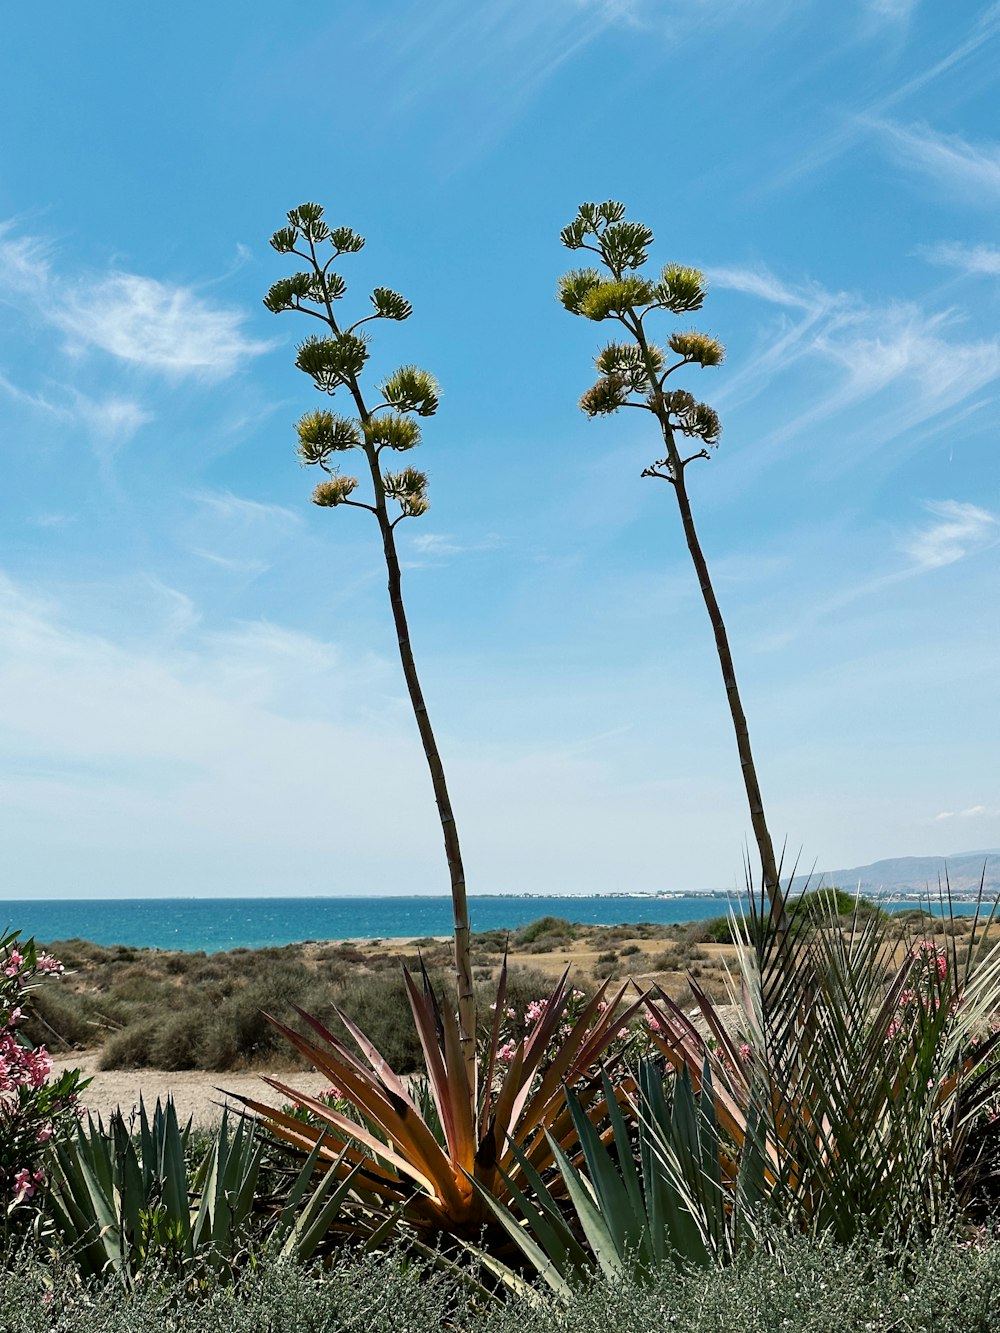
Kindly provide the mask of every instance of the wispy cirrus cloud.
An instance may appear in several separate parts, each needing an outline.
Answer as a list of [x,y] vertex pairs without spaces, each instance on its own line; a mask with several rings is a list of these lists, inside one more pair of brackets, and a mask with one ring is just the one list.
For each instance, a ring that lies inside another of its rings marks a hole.
[[918,570],[928,570],[940,568],[954,563],[973,553],[995,545],[1000,541],[1000,519],[994,514],[976,505],[952,500],[926,501],[924,507],[933,517],[933,521],[909,535],[902,543],[902,548]]
[[251,337],[244,331],[248,315],[241,309],[205,299],[195,287],[113,269],[103,273],[57,273],[55,248],[43,238],[17,235],[12,222],[0,223],[0,300],[27,309],[41,321],[61,331],[72,354],[100,351],[118,360],[173,378],[191,377],[214,381],[234,374],[246,361],[266,351],[271,344]]
[[286,506],[238,496],[230,491],[214,491],[202,490],[192,494],[191,498],[223,519],[243,524],[269,522],[297,525],[301,523],[301,515]]
[[969,201],[992,207],[1000,199],[1000,146],[994,143],[976,145],[957,135],[940,133],[923,124],[907,126],[885,120],[872,123],[889,153],[903,166],[926,176],[937,185],[959,194]]
[[[912,441],[916,430],[947,412],[975,410],[976,396],[1000,378],[1000,338],[967,338],[960,315],[953,310],[929,311],[915,301],[871,302],[854,293],[830,291],[813,282],[788,283],[763,268],[721,267],[708,269],[709,280],[717,287],[739,291],[781,309],[781,320],[767,334],[764,347],[736,369],[716,401],[720,406],[746,402],[760,395],[779,377],[793,375],[801,362],[825,362],[834,377],[828,387],[814,396],[809,408],[775,423],[765,446],[754,450],[754,466],[761,466],[783,455],[804,430],[851,412],[853,451],[838,450],[839,465],[849,465],[855,455],[906,436]],[[856,413],[860,404],[866,405],[863,417]]]
[[920,0],[865,0],[865,7],[870,16],[878,21],[899,23],[908,21],[913,15],[920,4]]
[[36,410],[55,420],[62,422],[67,429],[80,424],[87,430],[99,455],[105,457],[114,453],[144,425],[153,420],[153,414],[134,400],[113,394],[105,398],[96,398],[70,387],[46,391],[30,391],[22,388],[0,373],[0,390],[15,402]]
[[971,245],[958,242],[940,242],[936,244],[918,247],[917,253],[930,263],[956,269],[968,276],[1000,277],[1000,247],[983,244]]

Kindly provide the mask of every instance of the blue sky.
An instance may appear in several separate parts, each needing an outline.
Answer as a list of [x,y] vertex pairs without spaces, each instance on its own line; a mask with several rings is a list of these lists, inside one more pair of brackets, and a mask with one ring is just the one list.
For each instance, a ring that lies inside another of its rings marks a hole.
[[43,14],[7,7],[0,58],[0,450],[0,834],[9,896],[441,892],[448,888],[430,792],[394,652],[376,531],[365,513],[315,509],[293,451],[294,421],[317,397],[292,362],[304,319],[267,313],[260,297],[288,266],[266,243],[289,207],[313,198],[369,241],[342,269],[359,312],[376,283],[400,289],[416,307],[409,323],[379,326],[371,363],[376,374],[415,361],[442,381],[442,402],[415,460],[430,473],[430,514],[402,528],[406,587],[419,663],[451,779],[472,892],[652,890],[729,886],[739,879],[748,822],[712,639],[667,487],[638,476],[659,451],[644,413],[588,422],[576,409],[604,330],[567,316],[554,299],[556,277],[576,260],[557,241],[581,199],[619,198],[657,234],[652,258],[702,266],[712,291],[696,323],[728,344],[727,364],[690,382],[723,416],[722,446],[688,480],[731,635],[772,831],[806,862],[828,867],[1000,845],[996,685],[1000,671],[1000,332],[1000,4],[931,5],[930,0],[550,0],[333,2],[289,12],[253,1],[161,7],[53,2]]

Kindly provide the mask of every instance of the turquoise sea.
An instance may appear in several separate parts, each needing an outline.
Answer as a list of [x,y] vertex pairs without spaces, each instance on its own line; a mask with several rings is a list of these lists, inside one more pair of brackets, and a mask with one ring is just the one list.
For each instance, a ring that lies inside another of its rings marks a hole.
[[[118,944],[176,950],[215,952],[239,947],[256,948],[313,940],[448,935],[452,929],[451,901],[445,897],[392,897],[63,900],[0,900],[0,927],[16,928],[44,942],[80,937],[104,945]],[[691,895],[675,898],[593,897],[470,897],[472,930],[513,929],[548,914],[587,924],[680,923],[726,914],[730,903],[725,897]],[[886,908],[914,907],[915,902],[886,902]],[[955,904],[955,911],[975,910],[971,904]]]

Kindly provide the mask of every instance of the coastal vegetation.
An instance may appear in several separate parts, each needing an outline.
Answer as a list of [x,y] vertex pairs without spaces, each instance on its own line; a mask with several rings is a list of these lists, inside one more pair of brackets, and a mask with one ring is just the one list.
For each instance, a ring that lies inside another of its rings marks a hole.
[[[668,264],[656,281],[640,276],[653,234],[611,202],[584,205],[561,237],[569,248],[595,251],[603,267],[567,274],[559,293],[570,313],[623,325],[632,341],[608,344],[597,357],[599,378],[580,403],[590,417],[637,406],[655,416],[667,454],[644,472],[671,485],[716,641],[761,867],[747,874],[748,911],[687,927],[586,927],[548,915],[512,934],[472,935],[454,810],[410,644],[395,530],[427,510],[426,475],[412,467],[385,471],[385,459],[419,444],[420,420],[436,413],[439,390],[427,372],[405,365],[365,390],[369,322],[407,320],[410,304],[390,288],[374,288],[371,312],[347,324],[335,311],[347,288],[332,264],[365,244],[350,227],[330,227],[316,203],[293,208],[271,244],[307,266],[270,287],[267,309],[307,313],[324,327],[299,346],[296,363],[321,393],[348,398],[349,416],[311,410],[298,421],[299,460],[324,472],[314,503],[369,511],[378,523],[403,674],[430,772],[450,874],[454,941],[338,943],[205,955],[61,941],[44,950],[12,931],[0,941],[0,1174],[6,1203],[2,1238],[18,1327],[226,1327],[474,1329],[823,1328],[996,1328],[995,1314],[982,1296],[1000,1272],[1000,931],[992,913],[964,920],[890,916],[865,900],[827,888],[792,899],[780,880],[724,624],[692,517],[684,470],[719,441],[715,410],[665,381],[681,369],[720,365],[723,346],[700,332],[673,332],[663,350],[651,341],[646,317],[700,310],[706,289],[698,270]],[[214,1071],[258,1069],[271,1094],[237,1096],[246,1113],[198,1136],[170,1100],[104,1121],[83,1111],[87,1087],[77,1072],[54,1076],[51,1051],[100,1045],[101,1065]],[[339,454],[363,455],[371,486],[339,471]],[[303,1067],[323,1077],[321,1092],[302,1088]]]
[[[446,982],[452,954],[446,940],[308,943],[275,948],[204,953],[102,946],[79,940],[57,941],[47,947],[67,965],[60,985],[39,992],[25,1024],[30,1037],[60,1054],[97,1049],[104,1069],[223,1070],[304,1067],[304,1062],[264,1017],[264,1012],[295,1024],[294,1004],[332,1023],[336,1006],[368,1033],[393,1067],[406,1074],[421,1067],[420,1040],[412,1023],[401,967],[416,971],[425,966],[436,987]],[[523,1013],[530,1002],[547,993],[563,968],[572,964],[574,984],[591,994],[601,980],[634,976],[646,983],[657,982],[682,1003],[693,1003],[687,979],[691,973],[713,994],[721,995],[723,948],[701,940],[702,925],[585,926],[548,916],[512,932],[489,931],[472,937],[472,956],[481,1032],[488,1029],[500,966],[507,950],[507,1005]]]

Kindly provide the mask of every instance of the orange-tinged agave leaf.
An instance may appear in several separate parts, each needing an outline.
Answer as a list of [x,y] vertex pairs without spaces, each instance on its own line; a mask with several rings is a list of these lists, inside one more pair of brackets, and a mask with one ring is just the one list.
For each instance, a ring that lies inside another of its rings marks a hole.
[[336,1009],[337,1014],[346,1029],[357,1043],[371,1064],[374,1074],[384,1085],[416,1111],[415,1106],[404,1081],[395,1073],[375,1046],[350,1018],[340,1010]]
[[725,1053],[732,1065],[731,1076],[735,1070],[735,1076],[744,1084],[748,1082],[744,1073],[738,1045],[731,1036],[716,1007],[706,995],[694,977],[689,976],[688,984],[699,1008],[718,1045]]
[[[319,1019],[297,1006],[293,1006],[296,1012],[327,1044],[339,1060],[353,1068],[356,1072],[365,1076],[369,1075],[369,1069],[360,1061],[352,1050],[337,1036],[331,1032],[326,1027]],[[264,1015],[273,1023],[275,1021],[268,1015]],[[339,1016],[343,1021],[343,1016],[337,1011]]]
[[456,1018],[447,1006],[441,1013],[444,1035],[446,1067],[448,1072],[455,1131],[455,1142],[450,1145],[453,1164],[460,1168],[462,1175],[456,1177],[459,1187],[471,1195],[472,1189],[465,1173],[473,1171],[478,1144],[477,1139],[474,1092],[469,1084],[467,1067]]
[[[382,1130],[410,1159],[414,1167],[438,1184],[438,1190],[455,1190],[454,1174],[442,1149],[416,1110],[377,1083],[367,1071],[362,1075],[332,1059],[276,1020],[272,1020],[275,1026],[354,1102],[364,1115]],[[292,1090],[296,1100],[302,1101],[303,1097]]]
[[436,1191],[435,1182],[414,1166],[413,1162],[365,1128],[334,1110],[319,1099],[296,1090],[278,1080],[262,1075],[266,1083],[284,1096],[288,1096],[301,1106],[311,1111],[317,1118],[334,1127],[342,1136],[347,1135],[366,1147],[373,1154],[388,1163],[400,1174],[408,1176],[433,1195]]
[[428,1008],[418,991],[408,970],[403,968],[403,977],[424,1056],[429,1085],[449,1148],[454,1153],[458,1135],[448,1075],[438,1040],[436,1016]]
[[621,1015],[615,1011],[627,989],[627,985],[622,987],[598,1018],[592,1030],[588,1032],[588,1026],[604,992],[603,986],[581,1014],[576,1027],[560,1048],[537,1090],[515,1110],[516,1137],[519,1142],[550,1116],[546,1108],[555,1096],[562,1103],[562,1083],[575,1081],[594,1066],[614,1039],[619,1029],[629,1021],[638,1010],[640,1002],[635,1002]]

